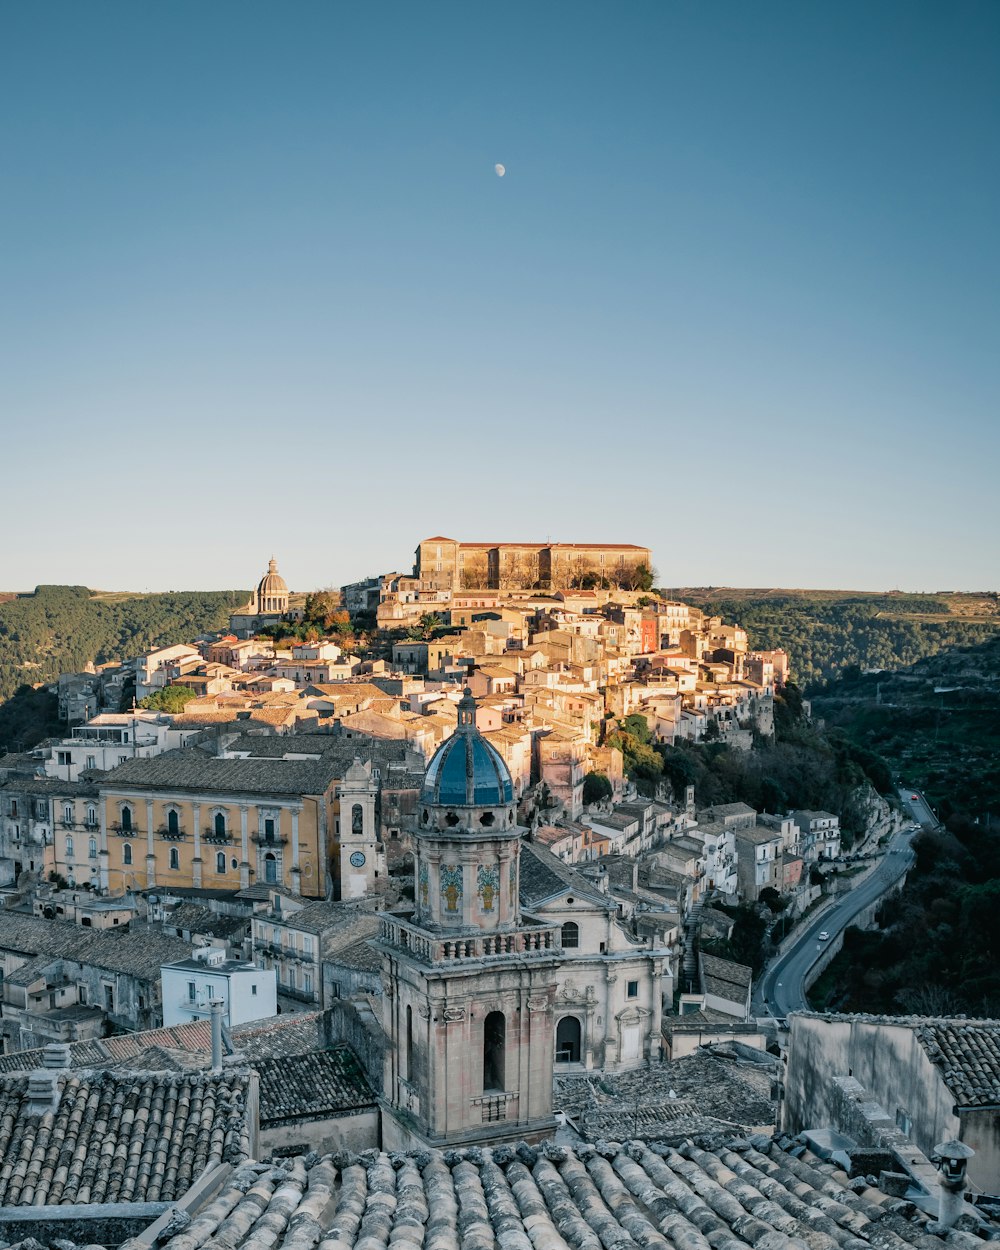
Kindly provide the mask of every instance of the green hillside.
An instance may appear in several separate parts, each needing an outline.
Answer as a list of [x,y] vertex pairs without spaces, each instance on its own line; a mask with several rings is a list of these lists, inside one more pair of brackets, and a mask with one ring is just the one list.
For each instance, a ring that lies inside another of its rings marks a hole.
[[740,623],[747,630],[751,646],[761,649],[784,648],[790,656],[793,674],[801,686],[832,675],[853,664],[863,670],[896,669],[946,650],[983,643],[1000,632],[1000,596],[996,592],[919,594],[804,590],[716,588],[664,588],[664,595]]
[[246,600],[246,591],[178,592],[145,595],[95,592],[81,586],[39,586],[33,594],[0,600],[0,701],[8,698],[20,687],[53,680],[61,673],[81,670],[85,665],[132,657],[152,647],[188,641],[199,633],[224,628],[231,610]]

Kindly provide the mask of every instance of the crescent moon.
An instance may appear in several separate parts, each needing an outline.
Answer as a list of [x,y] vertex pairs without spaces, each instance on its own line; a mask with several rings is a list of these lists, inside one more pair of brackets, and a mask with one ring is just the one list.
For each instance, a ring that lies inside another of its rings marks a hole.
[[506,170],[503,164],[498,163],[494,166],[497,176],[501,178],[505,176]]

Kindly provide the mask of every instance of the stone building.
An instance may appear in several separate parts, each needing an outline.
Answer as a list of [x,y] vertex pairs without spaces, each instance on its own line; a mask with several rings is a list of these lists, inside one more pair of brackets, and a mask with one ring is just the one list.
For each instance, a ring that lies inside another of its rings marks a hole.
[[537,1138],[551,1132],[555,1001],[561,953],[558,927],[521,914],[520,871],[523,829],[518,826],[512,781],[503,760],[475,728],[475,700],[468,693],[459,705],[457,730],[438,748],[426,772],[413,834],[416,891],[414,912],[381,915],[379,945],[383,956],[384,1026],[389,1039],[383,1085],[386,1109],[382,1133],[387,1143],[494,1142],[499,1139]]
[[605,582],[633,590],[638,567],[652,568],[650,549],[632,544],[496,543],[460,542],[440,535],[420,542],[415,554],[414,576],[424,588],[440,591],[454,591],[473,588],[508,590],[539,588],[555,590]]

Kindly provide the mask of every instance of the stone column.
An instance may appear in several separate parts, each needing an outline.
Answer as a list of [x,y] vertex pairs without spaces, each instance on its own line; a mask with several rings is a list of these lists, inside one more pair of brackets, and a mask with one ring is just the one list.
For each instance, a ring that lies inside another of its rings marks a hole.
[[101,893],[107,893],[109,888],[109,859],[106,818],[106,802],[99,802],[100,833],[99,854],[99,888]]
[[146,867],[146,882],[147,888],[155,886],[155,861],[153,815],[153,802],[150,798],[146,800],[147,848],[145,859]]
[[250,883],[250,865],[248,851],[248,809],[247,805],[240,805],[241,833],[241,853],[240,876],[241,889],[249,888]]
[[291,842],[292,848],[291,889],[295,895],[301,894],[301,873],[299,859],[299,829],[298,824],[300,808],[291,808]]
[[202,870],[203,862],[201,852],[201,803],[192,803],[193,840],[194,854],[192,864],[192,880],[195,888],[201,888],[202,882]]

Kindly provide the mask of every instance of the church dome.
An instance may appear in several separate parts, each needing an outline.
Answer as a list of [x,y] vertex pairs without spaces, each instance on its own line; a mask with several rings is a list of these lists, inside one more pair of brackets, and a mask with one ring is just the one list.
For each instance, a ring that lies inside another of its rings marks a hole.
[[269,563],[268,571],[258,584],[255,600],[258,612],[272,612],[282,613],[287,612],[289,593],[287,584],[277,571],[276,560],[272,557]]
[[472,806],[495,807],[511,803],[514,797],[511,776],[502,758],[492,745],[486,741],[475,727],[475,701],[467,691],[458,706],[458,726],[454,735],[441,744],[433,756],[425,774],[421,796],[421,802],[445,806]]
[[283,596],[287,598],[289,591],[285,581],[278,572],[276,560],[272,557],[269,563],[268,573],[263,577],[258,586],[258,596],[276,597]]

